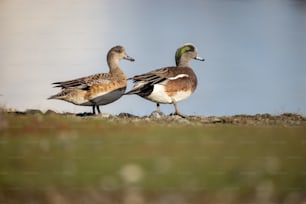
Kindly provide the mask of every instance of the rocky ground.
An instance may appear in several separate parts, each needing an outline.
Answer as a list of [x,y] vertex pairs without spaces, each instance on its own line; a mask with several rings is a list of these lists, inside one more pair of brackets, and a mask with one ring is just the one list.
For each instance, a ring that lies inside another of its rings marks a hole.
[[[44,112],[34,109],[23,111],[0,109],[0,203],[52,203],[70,204],[89,203],[158,204],[173,203],[184,204],[221,203],[225,204],[256,203],[270,204],[275,203],[289,204],[298,203],[306,204],[305,187],[306,180],[305,141],[306,116],[300,114],[286,113],[275,115],[267,114],[220,116],[189,116],[185,117],[166,115],[155,112],[147,116],[138,116],[127,113],[121,113],[117,115],[107,114],[92,115],[87,113],[58,113],[51,110]],[[132,175],[132,183],[126,175]]]
[[111,122],[136,123],[151,123],[173,125],[173,124],[196,125],[223,124],[247,125],[251,125],[255,126],[260,125],[274,125],[295,126],[306,125],[306,116],[300,114],[290,113],[285,113],[278,115],[264,114],[248,115],[240,114],[242,115],[224,116],[197,116],[191,115],[184,118],[180,116],[174,115],[165,115],[162,113],[154,112],[150,115],[146,116],[138,116],[127,113],[121,113],[117,115],[105,114],[93,115],[89,113],[81,113],[77,114],[71,113],[59,113],[49,110],[44,113],[42,111],[34,109],[30,109],[23,112],[17,111],[6,111],[10,114],[23,115],[56,115],[66,117],[75,117],[83,119],[93,118],[107,120]]

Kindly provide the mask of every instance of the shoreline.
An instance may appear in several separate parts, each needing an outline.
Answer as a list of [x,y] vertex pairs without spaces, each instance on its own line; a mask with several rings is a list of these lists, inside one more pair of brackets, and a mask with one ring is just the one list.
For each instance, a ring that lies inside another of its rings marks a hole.
[[272,115],[267,113],[251,115],[244,114],[225,116],[203,116],[189,115],[184,118],[180,116],[174,115],[166,115],[162,113],[154,112],[147,116],[139,116],[128,113],[121,113],[117,115],[110,114],[106,113],[95,115],[88,113],[59,113],[52,110],[47,110],[45,113],[38,109],[29,109],[25,111],[19,111],[1,110],[0,115],[31,116],[48,116],[67,117],[85,119],[94,119],[103,120],[111,122],[136,123],[161,124],[167,123],[166,125],[172,124],[185,125],[194,125],[199,126],[203,125],[218,124],[249,125],[251,126],[266,125],[273,125],[296,126],[302,126],[306,125],[306,116],[300,114],[292,113],[284,113],[277,115]]

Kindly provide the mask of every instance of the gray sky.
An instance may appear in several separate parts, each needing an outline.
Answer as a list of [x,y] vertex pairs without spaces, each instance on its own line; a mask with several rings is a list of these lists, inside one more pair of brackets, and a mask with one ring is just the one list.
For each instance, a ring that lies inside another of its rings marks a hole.
[[[51,109],[61,112],[78,112],[91,111],[91,107],[83,107],[56,100],[45,100],[51,95],[60,91],[51,87],[52,82],[71,79],[101,72],[107,72],[106,55],[110,48],[119,44],[125,47],[129,55],[135,58],[136,62],[121,61],[120,66],[128,76],[144,73],[154,69],[174,64],[174,54],[177,48],[188,41],[196,45],[200,56],[206,59],[206,62],[192,61],[191,65],[198,76],[199,84],[195,93],[188,99],[179,103],[179,107],[182,113],[192,115],[223,115],[264,113],[279,114],[285,112],[290,112],[306,114],[306,1],[290,0],[268,0],[248,1],[226,0],[192,0],[188,1],[176,0],[158,0],[154,1],[144,0],[89,0],[85,1],[77,0],[0,0],[0,105],[20,110],[35,108],[45,111]],[[126,112],[138,115],[147,115],[156,109],[155,104],[136,96],[125,96],[114,103],[101,107],[102,112],[114,114]],[[174,111],[172,105],[161,105],[162,111],[168,114]]]

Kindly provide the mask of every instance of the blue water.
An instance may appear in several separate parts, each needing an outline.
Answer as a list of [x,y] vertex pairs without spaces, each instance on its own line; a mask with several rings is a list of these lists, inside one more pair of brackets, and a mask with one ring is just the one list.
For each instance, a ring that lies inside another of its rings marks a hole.
[[[188,1],[176,0],[158,0],[154,1],[136,0],[103,1],[95,0],[83,1],[75,0],[57,1],[33,0],[23,1],[13,0],[1,0],[0,5],[0,105],[20,110],[29,108],[52,109],[58,111],[80,112],[92,110],[87,107],[76,106],[62,101],[46,100],[47,97],[60,91],[51,87],[50,82],[72,79],[100,72],[107,72],[106,53],[113,46],[119,44],[125,46],[128,54],[136,59],[134,63],[123,61],[119,64],[129,77],[165,66],[174,65],[174,54],[176,49],[187,41],[196,45],[200,56],[206,59],[206,62],[192,61],[191,65],[197,74],[199,82],[196,92],[188,99],[177,104],[184,114],[207,115],[221,115],[265,113],[278,114],[285,112],[306,114],[306,2],[301,0],[260,0],[256,1],[222,0],[192,0]],[[148,115],[155,109],[155,104],[136,96],[124,96],[119,101],[101,108],[102,112],[114,114],[126,112],[138,115]],[[162,111],[168,114],[174,111],[173,105],[161,105]]]

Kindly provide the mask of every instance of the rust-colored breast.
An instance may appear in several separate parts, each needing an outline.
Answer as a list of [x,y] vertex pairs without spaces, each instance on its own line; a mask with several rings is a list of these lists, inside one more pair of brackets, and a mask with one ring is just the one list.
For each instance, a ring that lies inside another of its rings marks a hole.
[[178,67],[170,70],[169,71],[169,76],[174,77],[181,74],[182,75],[184,74],[189,76],[187,76],[181,77],[174,80],[170,80],[166,83],[165,87],[165,91],[167,92],[169,96],[175,95],[177,92],[182,91],[189,91],[194,92],[197,86],[197,78],[195,74],[191,68],[187,67]]

